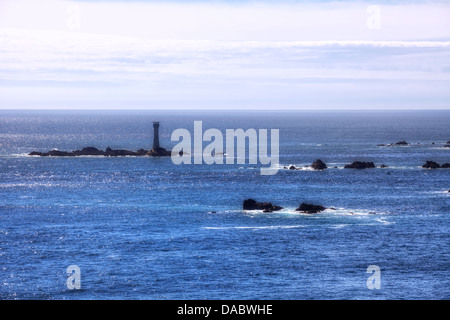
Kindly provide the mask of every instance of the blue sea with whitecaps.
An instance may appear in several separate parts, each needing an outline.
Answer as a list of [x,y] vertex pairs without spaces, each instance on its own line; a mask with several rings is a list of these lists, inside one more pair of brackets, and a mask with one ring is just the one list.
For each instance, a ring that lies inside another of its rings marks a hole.
[[[0,110],[0,299],[147,299],[151,300],[204,299],[450,299],[450,169],[425,169],[421,167],[427,160],[450,164],[450,148],[445,146],[450,139],[450,111],[102,111]],[[153,138],[152,121],[160,121],[160,145],[169,150],[178,142],[170,141],[174,129],[183,128],[193,132],[194,121],[202,121],[203,129],[216,128],[225,134],[226,129],[279,129],[279,172],[274,175],[261,175],[262,164],[174,164],[169,157],[41,157],[28,155],[31,151],[77,150],[90,146],[100,149],[151,149]],[[245,198],[284,207],[279,211],[269,212],[242,210]],[[80,268],[81,289],[69,289],[67,268],[73,264]],[[313,215],[294,210],[302,203],[319,204],[331,208]],[[378,266],[380,288],[368,288],[368,266]],[[373,161],[377,168],[359,170],[343,168],[354,161]],[[309,166],[319,158],[328,165],[327,170],[311,170]],[[385,147],[379,145],[407,141],[410,145]],[[295,165],[299,170],[283,169]]]

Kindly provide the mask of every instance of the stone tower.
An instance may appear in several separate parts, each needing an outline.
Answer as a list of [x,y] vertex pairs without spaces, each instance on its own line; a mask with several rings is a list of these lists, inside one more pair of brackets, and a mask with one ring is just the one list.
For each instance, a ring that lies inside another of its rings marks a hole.
[[157,150],[160,149],[159,138],[159,122],[153,122],[154,135],[153,136],[153,150]]

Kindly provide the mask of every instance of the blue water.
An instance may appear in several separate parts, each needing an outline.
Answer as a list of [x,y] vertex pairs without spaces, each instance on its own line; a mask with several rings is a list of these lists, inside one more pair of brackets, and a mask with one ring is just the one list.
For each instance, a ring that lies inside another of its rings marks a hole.
[[[449,299],[450,197],[450,169],[425,170],[420,167],[426,160],[450,163],[450,148],[442,147],[450,138],[450,111],[241,112],[96,111],[24,111],[2,110],[0,114],[0,299]],[[330,167],[326,171],[282,170],[272,176],[260,175],[260,165],[174,165],[170,158],[130,157],[119,158],[91,157],[67,158],[26,156],[31,151],[46,151],[56,148],[69,151],[89,146],[128,149],[151,148],[153,120],[160,121],[161,145],[169,149],[176,143],[170,141],[171,132],[180,127],[193,132],[193,120],[203,120],[203,128],[232,129],[280,129],[280,166],[305,166],[320,158]],[[247,197],[285,207],[281,211],[270,213],[241,211],[242,203]],[[81,270],[81,290],[68,290],[66,267],[77,264]],[[369,265],[378,265],[381,271],[381,289],[368,290],[366,283]],[[299,213],[295,210],[303,201],[336,208],[313,215]],[[356,160],[373,161],[378,167],[383,163],[389,168],[360,170],[342,169],[344,165]],[[409,147],[376,147],[402,140],[410,142]]]

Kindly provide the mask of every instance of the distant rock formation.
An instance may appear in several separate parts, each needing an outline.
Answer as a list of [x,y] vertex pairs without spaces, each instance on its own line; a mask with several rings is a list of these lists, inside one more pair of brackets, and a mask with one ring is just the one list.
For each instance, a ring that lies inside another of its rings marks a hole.
[[392,145],[397,146],[405,145],[409,145],[411,144],[405,141],[398,141],[400,142],[396,142],[396,143]]
[[286,166],[282,167],[285,169],[294,170],[301,170],[305,168],[310,167],[315,170],[323,170],[327,168],[326,164],[322,161],[322,160],[318,159],[310,166],[308,166],[308,165],[303,168],[304,167],[297,167],[294,165]]
[[263,210],[264,212],[268,212],[277,211],[283,209],[283,207],[272,205],[272,203],[261,203],[257,202],[253,199],[246,199],[248,200],[244,200],[243,206],[243,210]]
[[283,169],[294,170],[299,170],[303,169],[301,167],[297,167],[293,165],[289,165],[291,166],[284,166]]
[[422,168],[432,169],[445,168],[450,168],[450,163],[445,163],[441,165],[439,163],[432,161],[427,160],[425,164],[422,165]]
[[411,144],[405,141],[399,141],[399,142],[387,144],[388,145],[383,144],[379,144],[376,146],[384,147],[401,146],[406,146]]
[[380,168],[387,168],[388,166],[384,164],[382,164],[381,163]]
[[160,148],[153,149],[149,151],[148,152],[146,155],[151,156],[171,156],[171,151],[167,151],[166,149],[159,147]]
[[373,162],[365,162],[355,161],[351,164],[345,165],[344,168],[357,169],[375,168],[375,166]]
[[304,212],[309,214],[316,213],[323,211],[326,209],[324,206],[311,204],[303,203],[294,211],[299,211]]
[[86,147],[82,149],[69,152],[65,151],[53,150],[46,152],[40,152],[34,151],[28,154],[31,156],[40,156],[44,157],[49,156],[68,157],[83,156],[104,156],[109,157],[132,156],[170,156],[171,152],[161,148],[154,150],[147,151],[149,150],[140,149],[136,152],[128,150],[118,149],[112,149],[109,147],[104,151],[98,149],[94,147]]
[[324,162],[319,159],[317,159],[311,166],[313,169],[318,170],[323,170],[327,168],[327,166]]

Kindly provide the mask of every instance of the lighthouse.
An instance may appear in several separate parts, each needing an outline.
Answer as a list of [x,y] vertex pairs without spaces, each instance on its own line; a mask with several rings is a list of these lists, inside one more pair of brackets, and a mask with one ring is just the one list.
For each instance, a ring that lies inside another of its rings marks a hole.
[[147,154],[149,156],[158,156],[156,157],[163,156],[171,156],[171,151],[168,151],[160,146],[159,139],[159,122],[155,121],[153,123],[154,134],[153,132],[153,146],[152,150],[148,151]]
[[156,151],[156,150],[160,149],[159,138],[159,122],[153,122],[153,127],[154,131],[153,138],[153,147],[152,149]]

